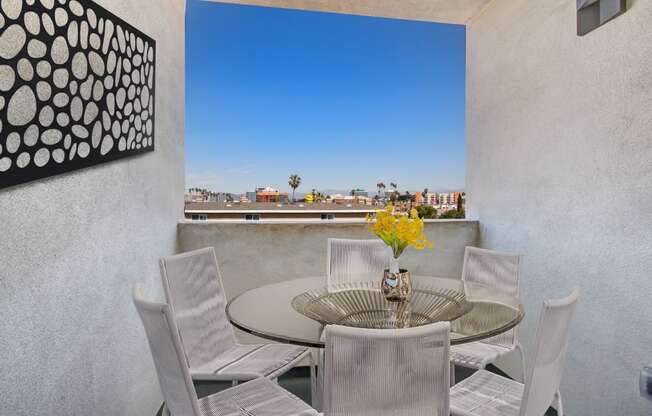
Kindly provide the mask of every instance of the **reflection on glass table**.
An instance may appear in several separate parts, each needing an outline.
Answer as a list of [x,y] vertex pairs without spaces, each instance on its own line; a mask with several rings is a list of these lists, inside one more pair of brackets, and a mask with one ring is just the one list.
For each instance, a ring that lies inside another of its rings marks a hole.
[[379,282],[363,282],[354,287],[338,287],[326,289],[326,277],[298,279],[264,286],[246,291],[232,300],[227,307],[227,313],[234,326],[246,332],[265,338],[285,343],[324,348],[320,337],[324,324],[335,323],[359,327],[398,328],[445,320],[451,322],[451,344],[461,344],[487,338],[503,333],[517,325],[523,318],[522,306],[517,299],[500,293],[490,288],[461,280],[422,276],[413,276],[415,291],[409,305],[398,305],[385,301],[379,289]]
[[414,285],[409,301],[399,302],[388,301],[381,289],[380,281],[361,282],[355,281],[333,285],[315,290],[309,290],[295,297],[291,303],[296,311],[325,325],[332,324],[364,328],[389,329],[412,327],[443,321],[451,321],[467,313],[473,306],[467,301],[463,291],[435,286]]

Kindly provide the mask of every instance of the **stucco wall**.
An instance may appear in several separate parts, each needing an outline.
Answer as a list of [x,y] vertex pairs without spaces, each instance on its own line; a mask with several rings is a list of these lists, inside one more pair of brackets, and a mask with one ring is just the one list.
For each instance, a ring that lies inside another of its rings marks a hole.
[[[249,289],[272,283],[306,277],[325,276],[327,260],[327,238],[348,238],[365,239],[374,238],[364,223],[284,223],[280,224],[268,223],[248,224],[244,223],[188,222],[178,224],[179,248],[181,252],[211,246],[215,248],[224,282],[225,290],[230,299]],[[429,238],[435,242],[434,250],[415,251],[409,248],[401,257],[401,267],[407,267],[415,274],[460,278],[464,247],[477,244],[478,225],[476,221],[456,220],[437,220],[426,223],[425,230]],[[255,337],[236,330],[237,335],[242,342],[261,342]]]
[[153,415],[162,401],[144,333],[130,298],[130,287],[135,281],[144,282],[147,292],[153,296],[161,296],[157,259],[176,250],[176,223],[182,218],[184,178],[183,153],[184,119],[184,24],[185,4],[183,0],[97,0],[100,4],[157,40],[156,131],[156,152],[82,170],[0,191],[0,391],[0,414],[16,416],[55,415],[131,415],[136,416]]
[[542,299],[567,294],[573,285],[579,285],[582,291],[562,386],[567,413],[573,415],[626,415],[643,414],[644,403],[638,397],[637,372],[643,364],[652,362],[652,336],[650,316],[650,284],[652,265],[652,30],[652,1],[635,0],[625,14],[584,37],[576,37],[575,0],[496,0],[467,28],[467,194],[471,217],[479,219],[481,243],[486,247],[526,252],[522,289],[527,315],[522,331],[527,345],[531,347]]
[[[187,221],[178,225],[180,252],[211,246],[215,248],[223,277],[227,295],[231,298],[249,289],[266,284],[305,277],[325,276],[327,260],[327,238],[346,238],[369,239],[374,238],[364,223],[350,224],[318,224],[283,224],[205,223]],[[445,277],[460,277],[464,246],[476,244],[478,223],[474,221],[458,220],[439,220],[426,223],[425,230],[429,238],[435,242],[435,249],[420,251],[408,249],[401,258],[401,267],[407,266],[412,273]]]

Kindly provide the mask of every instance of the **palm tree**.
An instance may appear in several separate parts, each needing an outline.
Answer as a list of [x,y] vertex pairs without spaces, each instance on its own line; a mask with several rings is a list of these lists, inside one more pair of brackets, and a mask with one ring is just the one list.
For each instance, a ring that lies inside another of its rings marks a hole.
[[378,183],[377,182],[378,194],[379,196],[383,190],[385,189],[385,185],[382,181]]
[[396,183],[392,182],[390,182],[390,185],[393,189],[392,195],[390,196],[390,200],[393,202],[395,202],[398,198],[399,197],[398,186]]
[[423,193],[424,197],[427,193],[428,195],[428,188],[424,188]]
[[295,199],[295,189],[299,187],[301,182],[301,178],[296,174],[291,174],[293,175],[290,175],[288,183],[289,185],[292,189],[292,200],[294,203]]

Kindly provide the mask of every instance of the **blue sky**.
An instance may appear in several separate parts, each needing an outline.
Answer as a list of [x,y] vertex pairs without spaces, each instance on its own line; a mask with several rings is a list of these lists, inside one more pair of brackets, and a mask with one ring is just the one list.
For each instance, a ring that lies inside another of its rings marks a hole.
[[396,182],[401,190],[442,189],[460,189],[464,187],[465,30],[463,26],[225,4],[189,0],[187,4],[186,47],[186,180],[188,187],[204,187],[217,191],[241,193],[259,186],[274,186],[288,191],[287,177],[294,172],[304,179],[298,191],[362,188],[373,191],[377,182]]

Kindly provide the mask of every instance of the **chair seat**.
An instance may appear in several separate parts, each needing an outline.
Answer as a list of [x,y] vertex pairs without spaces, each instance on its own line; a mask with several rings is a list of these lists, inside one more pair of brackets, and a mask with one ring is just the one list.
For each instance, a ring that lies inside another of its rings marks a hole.
[[492,344],[480,342],[472,342],[459,345],[451,346],[450,353],[450,359],[453,364],[467,368],[478,369],[484,369],[486,365],[494,362],[500,357],[514,350],[515,349]]
[[253,415],[260,416],[316,416],[320,414],[297,397],[265,378],[260,378],[222,391],[199,400],[199,408],[203,416],[249,416]]
[[469,377],[451,388],[450,401],[451,416],[518,416],[524,391],[524,385],[520,383],[484,370],[479,370]]
[[310,353],[309,348],[284,344],[261,344],[243,345],[237,344],[232,348],[219,355],[209,363],[191,370],[191,375],[194,380],[250,380],[261,377],[274,378],[284,373]]

